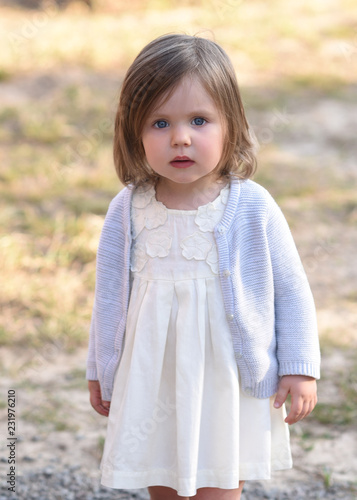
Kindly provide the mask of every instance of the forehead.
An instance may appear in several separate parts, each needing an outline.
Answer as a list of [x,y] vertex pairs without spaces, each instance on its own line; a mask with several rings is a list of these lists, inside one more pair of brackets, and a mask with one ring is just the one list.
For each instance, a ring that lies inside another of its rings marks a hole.
[[156,102],[150,114],[169,112],[175,109],[185,112],[196,108],[212,112],[219,112],[213,99],[199,79],[200,78],[187,76],[180,80],[179,83],[172,88],[167,90]]

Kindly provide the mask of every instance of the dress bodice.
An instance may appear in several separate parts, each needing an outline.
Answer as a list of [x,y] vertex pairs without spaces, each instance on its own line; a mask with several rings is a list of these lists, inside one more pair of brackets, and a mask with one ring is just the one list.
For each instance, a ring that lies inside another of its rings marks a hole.
[[162,203],[156,200],[154,186],[137,188],[133,194],[131,215],[133,241],[131,259],[131,273],[150,279],[177,280],[213,276],[218,274],[218,257],[213,230],[222,218],[229,195],[229,185],[226,185],[215,200],[199,207],[195,210],[187,210],[169,209]]

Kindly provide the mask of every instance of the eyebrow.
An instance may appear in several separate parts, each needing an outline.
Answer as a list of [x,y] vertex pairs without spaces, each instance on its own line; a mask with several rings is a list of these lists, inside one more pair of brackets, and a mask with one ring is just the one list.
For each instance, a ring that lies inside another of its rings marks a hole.
[[[187,117],[198,116],[203,116],[211,117],[214,113],[214,111],[199,109],[193,109],[190,113],[186,115]],[[151,119],[160,118],[168,118],[169,114],[164,113],[160,113],[159,111],[155,110],[149,115]]]

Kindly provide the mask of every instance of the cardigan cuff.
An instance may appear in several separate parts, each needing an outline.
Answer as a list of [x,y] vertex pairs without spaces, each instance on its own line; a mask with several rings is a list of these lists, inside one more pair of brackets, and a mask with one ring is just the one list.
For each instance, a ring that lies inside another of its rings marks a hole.
[[112,397],[112,388],[104,387],[105,386],[101,387],[101,392],[102,400],[105,401],[111,401]]
[[312,377],[316,379],[320,378],[320,363],[308,363],[296,361],[297,362],[285,362],[279,364],[279,376],[290,375],[300,375]]
[[89,380],[98,380],[98,378],[97,371],[95,367],[87,367],[86,374],[86,379]]

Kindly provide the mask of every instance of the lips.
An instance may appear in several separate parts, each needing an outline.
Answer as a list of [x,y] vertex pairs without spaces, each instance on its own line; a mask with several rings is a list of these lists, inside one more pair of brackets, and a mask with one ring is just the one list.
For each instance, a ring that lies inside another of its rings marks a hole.
[[188,157],[186,156],[176,156],[170,163],[173,167],[178,168],[187,168],[193,165],[194,163],[194,161]]

